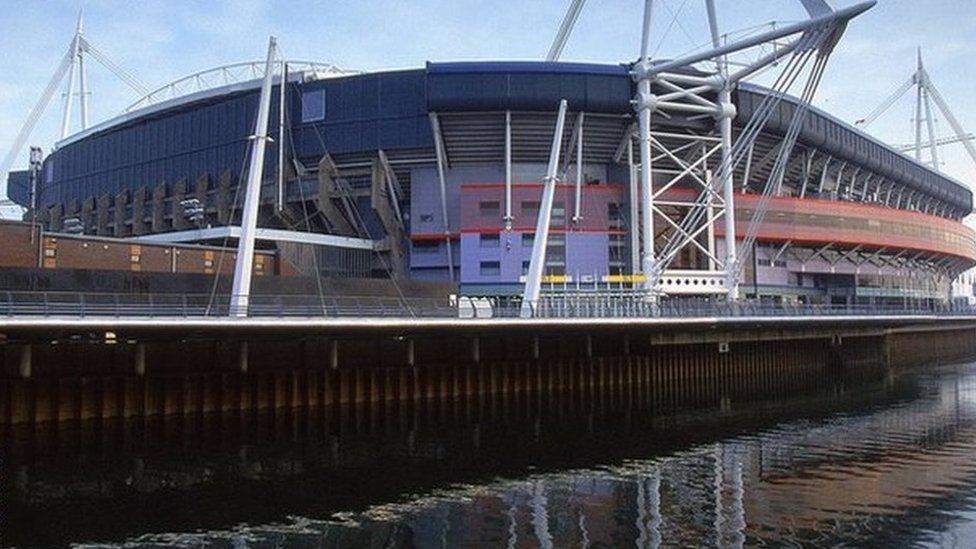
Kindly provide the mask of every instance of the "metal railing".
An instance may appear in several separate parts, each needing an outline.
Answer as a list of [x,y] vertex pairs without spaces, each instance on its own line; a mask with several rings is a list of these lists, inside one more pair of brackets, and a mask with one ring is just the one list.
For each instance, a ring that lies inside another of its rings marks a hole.
[[[751,301],[732,303],[721,301],[664,300],[654,303],[637,294],[546,296],[528,307],[533,318],[660,318],[828,316],[976,315],[976,308],[937,302],[908,302],[897,305],[847,305],[785,304]],[[440,299],[356,296],[342,297],[326,297],[303,295],[251,295],[245,316],[259,318],[447,318],[469,319],[517,318],[523,315],[522,299],[508,297],[482,298],[454,297]],[[142,294],[43,292],[0,292],[0,317],[71,318],[217,318],[230,316],[232,300],[228,295],[214,297],[204,294]]]

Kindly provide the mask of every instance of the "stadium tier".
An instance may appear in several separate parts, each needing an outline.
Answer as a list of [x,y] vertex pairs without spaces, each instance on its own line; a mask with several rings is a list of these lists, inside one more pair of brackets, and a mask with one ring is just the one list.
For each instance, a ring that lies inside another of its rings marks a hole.
[[[259,246],[306,258],[292,263],[331,276],[381,276],[458,282],[460,293],[475,296],[518,295],[525,282],[559,102],[566,99],[568,110],[543,283],[548,291],[624,288],[639,282],[640,266],[633,100],[636,86],[627,66],[547,62],[430,63],[423,69],[353,74],[326,74],[313,70],[289,71],[284,89],[275,85],[259,227],[268,232]],[[776,162],[797,102],[788,98],[780,104],[735,170],[735,222],[738,235],[746,235],[757,207],[764,211],[741,281],[744,295],[779,300],[843,303],[945,298],[951,279],[976,263],[976,238],[960,220],[972,211],[972,193],[960,184],[820,110],[810,109],[784,166]],[[170,242],[218,243],[232,237],[242,200],[238,192],[258,104],[259,80],[250,80],[146,102],[120,116],[64,139],[44,160],[37,181],[36,216],[50,231],[66,230],[67,222],[78,233]],[[718,167],[714,147],[714,117],[654,115],[651,128],[661,152],[654,158],[656,240],[681,223],[683,197],[700,191],[691,180],[709,178]],[[723,280],[688,276],[723,254],[722,224],[712,224],[681,252],[659,284],[665,295],[711,296],[721,292]],[[759,86],[742,84],[733,93],[736,132],[746,127],[768,92]],[[31,205],[29,174],[14,171],[9,180],[9,196],[23,206]],[[784,170],[767,201],[762,198],[764,186],[774,169]],[[275,231],[321,235],[304,242],[275,238]],[[302,249],[315,245],[325,252],[309,254]]]

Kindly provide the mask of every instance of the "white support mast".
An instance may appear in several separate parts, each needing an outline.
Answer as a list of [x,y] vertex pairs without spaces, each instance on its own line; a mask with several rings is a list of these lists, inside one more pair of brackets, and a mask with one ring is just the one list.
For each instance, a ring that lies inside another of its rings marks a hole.
[[76,32],[71,45],[70,62],[70,67],[68,71],[68,77],[67,89],[64,100],[60,130],[60,139],[64,139],[70,131],[72,105],[74,94],[75,69],[79,58],[81,54],[82,34],[81,24],[82,26],[81,15],[77,24]]
[[638,80],[638,92],[635,101],[638,117],[640,164],[641,223],[643,247],[642,262],[642,272],[645,277],[644,290],[653,299],[656,262],[654,240],[653,213],[651,130],[651,115],[655,107],[656,99],[651,92],[651,81],[649,52],[651,27],[653,19],[654,0],[645,0],[639,70],[635,75]]
[[[719,112],[716,117],[720,127],[722,165],[724,169],[720,170],[723,175],[721,181],[725,212],[724,218],[725,236],[725,259],[726,283],[728,290],[727,298],[731,301],[738,299],[739,281],[732,268],[737,262],[736,245],[736,231],[734,209],[735,196],[732,163],[732,151],[733,145],[732,122],[736,114],[736,108],[732,101],[731,84],[728,80],[728,67],[727,58],[723,56],[716,60],[719,75],[723,83],[718,95]],[[706,0],[706,4],[713,47],[719,48],[721,43],[714,0]]]
[[269,41],[265,72],[262,84],[254,135],[252,137],[248,175],[245,185],[245,197],[242,212],[241,230],[239,237],[229,312],[231,317],[246,317],[248,313],[249,298],[251,283],[256,231],[266,146],[268,139],[268,128],[276,47],[276,38],[272,36]]
[[446,175],[447,159],[439,122],[439,118],[436,113],[431,112],[429,117],[434,137],[435,151],[437,163],[438,177],[443,228],[446,248],[449,278],[453,281],[455,279],[454,270],[454,263],[452,245],[452,239],[447,204]]
[[521,307],[521,318],[529,318],[533,316],[534,308],[538,303],[541,291],[541,282],[546,260],[546,250],[550,225],[553,202],[557,180],[557,174],[567,108],[567,100],[560,101],[549,159],[547,173],[543,183],[543,191],[539,209],[533,244],[532,254],[526,280]]
[[89,126],[89,96],[84,59],[84,54],[85,50],[84,46],[83,29],[83,18],[80,13],[76,30],[79,44],[77,60],[79,76],[79,99],[82,130],[86,130]]
[[572,0],[547,55],[546,60],[552,62],[558,61],[583,8],[586,0]]
[[504,165],[505,173],[505,210],[503,219],[506,231],[511,231],[513,219],[512,210],[512,186],[513,182],[512,163],[512,118],[510,110],[506,110],[505,117],[505,136]]
[[917,69],[914,78],[916,89],[915,120],[914,119],[915,129],[915,147],[914,152],[916,161],[921,163],[922,143],[923,92],[924,86],[922,83],[922,67],[921,52],[919,48],[917,62]]
[[928,140],[930,151],[932,167],[938,172],[940,169],[937,141],[937,137],[934,125],[934,121],[932,113],[931,102],[927,88],[923,88],[924,91],[923,96],[927,129],[929,140]]
[[578,225],[582,220],[582,191],[584,172],[583,158],[584,156],[584,134],[585,114],[582,110],[578,115],[578,127],[576,145],[576,163],[574,209],[574,214],[572,218],[572,222]]
[[277,180],[276,209],[279,213],[284,209],[285,201],[285,196],[286,176],[285,169],[286,145],[287,141],[285,137],[286,131],[286,112],[287,106],[286,102],[287,92],[288,68],[286,61],[282,60],[279,90],[279,111],[277,159]]
[[[917,63],[916,70],[911,77],[864,119],[858,120],[855,124],[867,127],[885,113],[902,97],[911,89],[915,87],[916,96],[914,116],[914,144],[897,146],[902,152],[912,152],[918,162],[922,162],[922,152],[925,147],[929,148],[933,169],[940,170],[938,147],[956,143],[962,143],[971,159],[976,163],[976,148],[973,135],[965,131],[952,111],[933,83],[924,66],[920,47],[917,54]],[[949,124],[954,133],[952,137],[937,137],[934,125],[935,121],[932,107],[933,103]],[[923,119],[926,124],[924,132],[928,134],[927,140],[923,138]]]
[[[0,182],[5,181],[8,173],[19,156],[40,118],[47,109],[62,84],[68,79],[67,89],[64,94],[63,108],[59,129],[60,138],[65,138],[71,132],[71,118],[72,106],[75,96],[79,97],[82,130],[90,127],[90,93],[85,56],[90,55],[103,66],[108,69],[123,82],[138,93],[145,94],[147,90],[135,78],[110,60],[106,55],[95,48],[84,35],[83,15],[79,14],[73,37],[59,64],[40,97],[32,109],[0,164]],[[75,93],[74,84],[76,63],[80,88],[79,93]]]

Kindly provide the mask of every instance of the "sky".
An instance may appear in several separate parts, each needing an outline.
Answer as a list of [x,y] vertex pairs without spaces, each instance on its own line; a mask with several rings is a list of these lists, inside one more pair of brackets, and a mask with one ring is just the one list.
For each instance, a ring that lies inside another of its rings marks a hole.
[[[347,69],[368,70],[422,66],[427,61],[521,59],[544,59],[570,0],[142,0],[5,0],[6,8],[0,11],[0,104],[0,155],[8,150],[27,115],[43,91],[70,42],[79,10],[84,12],[86,37],[93,45],[151,89],[189,73],[227,63],[261,59],[265,55],[268,34],[275,34],[286,58],[330,62]],[[972,100],[976,70],[976,2],[969,0],[880,0],[873,9],[852,22],[832,56],[814,104],[849,123],[865,116],[914,72],[916,47],[921,47],[930,76],[966,129],[976,132],[976,113]],[[563,53],[562,60],[620,63],[637,57],[643,0],[589,0]],[[703,0],[658,0],[652,41],[655,57],[673,57],[701,45],[708,37]],[[719,23],[723,31],[733,31],[772,21],[797,21],[806,16],[799,0],[717,0]],[[112,117],[138,98],[136,94],[99,65],[88,64],[93,124]],[[913,97],[905,97],[869,129],[887,143],[913,142]],[[941,148],[944,172],[976,187],[976,168],[959,144]],[[59,95],[43,116],[29,142],[49,150],[57,138],[61,108]],[[936,126],[940,136],[950,135],[951,127],[941,118]],[[836,9],[851,5],[855,0],[828,0]],[[27,164],[24,152],[15,168]]]

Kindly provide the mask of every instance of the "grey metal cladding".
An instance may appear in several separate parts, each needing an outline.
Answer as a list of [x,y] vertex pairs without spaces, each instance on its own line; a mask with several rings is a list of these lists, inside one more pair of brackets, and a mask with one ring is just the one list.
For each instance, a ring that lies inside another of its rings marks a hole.
[[[894,179],[901,183],[930,195],[937,196],[958,207],[968,210],[972,208],[972,192],[960,183],[921,164],[855,128],[816,108],[810,108],[798,139],[803,144],[828,153],[835,157],[868,168],[882,176]],[[743,124],[751,117],[763,96],[763,90],[757,86],[743,85],[736,92],[736,104],[738,108],[738,123]],[[772,117],[765,128],[766,132],[780,134],[785,132],[795,108],[795,99],[787,97],[776,115]]]
[[[570,110],[629,119],[635,88],[627,67],[621,65],[531,62],[478,62],[470,63],[428,63],[426,68],[372,73],[307,81],[288,90],[294,153],[302,160],[315,161],[326,151],[338,155],[367,155],[380,148],[390,152],[430,151],[434,147],[427,111],[446,113],[498,113],[506,110],[553,113],[560,99],[568,99]],[[195,179],[202,174],[238,173],[242,169],[248,134],[252,133],[257,94],[256,88],[184,103],[121,122],[66,144],[48,155],[38,203],[45,206],[128,191],[140,187]],[[972,208],[972,194],[967,187],[919,163],[821,110],[811,108],[798,141],[868,169],[884,177],[942,199],[957,208],[968,211]],[[735,94],[739,125],[746,123],[762,99],[762,88],[744,83]],[[301,92],[325,91],[325,118],[319,121],[301,123]],[[784,132],[794,111],[796,102],[786,99],[765,128],[772,135]],[[491,117],[445,119],[451,130],[469,132],[462,124],[482,124],[496,132],[498,120]],[[607,143],[627,127],[621,120],[605,120]],[[484,161],[489,157],[474,150],[451,150],[452,154]],[[656,119],[656,123],[677,126],[688,121]],[[272,118],[278,117],[275,99]]]

